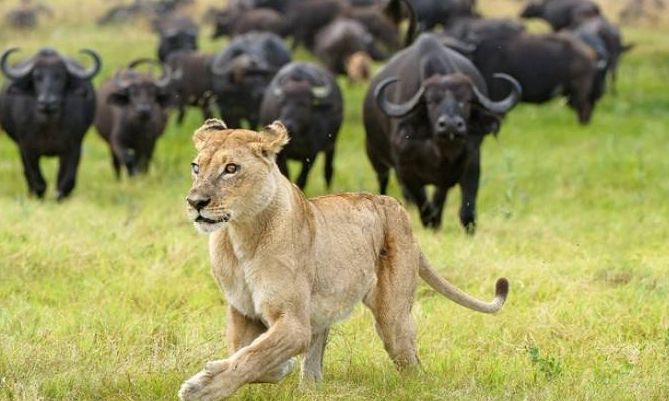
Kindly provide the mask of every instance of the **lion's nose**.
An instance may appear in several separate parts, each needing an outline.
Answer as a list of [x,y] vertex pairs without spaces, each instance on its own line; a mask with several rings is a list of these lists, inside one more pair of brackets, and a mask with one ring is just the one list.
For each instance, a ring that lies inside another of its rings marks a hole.
[[205,207],[211,202],[211,198],[209,197],[197,196],[188,196],[186,199],[189,204],[194,208],[198,210],[200,210]]

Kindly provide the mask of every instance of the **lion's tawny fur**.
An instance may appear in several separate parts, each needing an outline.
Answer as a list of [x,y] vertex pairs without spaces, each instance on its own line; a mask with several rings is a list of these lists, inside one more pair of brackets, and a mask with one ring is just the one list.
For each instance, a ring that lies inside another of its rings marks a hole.
[[[242,385],[253,382],[277,382],[293,369],[295,355],[305,354],[302,363],[302,379],[319,380],[322,375],[322,360],[329,327],[347,316],[361,300],[373,312],[378,332],[390,357],[399,368],[418,364],[415,327],[411,310],[419,274],[438,290],[456,301],[485,312],[495,312],[503,305],[508,286],[499,288],[494,302],[486,303],[472,299],[438,276],[429,266],[413,236],[409,217],[399,202],[390,197],[361,193],[345,193],[308,199],[280,173],[274,161],[275,155],[288,140],[287,132],[281,123],[275,122],[262,132],[226,129],[223,122],[209,121],[193,135],[198,153],[194,163],[199,167],[189,197],[211,200],[204,209],[189,208],[189,216],[202,232],[211,232],[209,244],[213,276],[228,300],[228,332],[229,358],[211,362],[199,373],[184,383],[179,394],[182,400],[218,400],[231,395]],[[233,174],[226,173],[230,164],[237,166]],[[208,223],[197,222],[198,215],[208,219]]]

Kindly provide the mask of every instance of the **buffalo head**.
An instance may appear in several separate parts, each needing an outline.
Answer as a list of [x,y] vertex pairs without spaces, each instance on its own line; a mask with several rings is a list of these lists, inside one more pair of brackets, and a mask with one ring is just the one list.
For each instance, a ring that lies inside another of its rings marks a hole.
[[170,53],[177,51],[194,51],[198,49],[197,38],[199,31],[198,27],[189,19],[184,17],[180,17],[169,20],[158,26],[158,31],[160,39],[158,54],[160,60],[165,61]]
[[[107,100],[109,104],[125,108],[128,119],[148,120],[156,110],[167,108],[170,104],[171,96],[168,90],[171,80],[171,69],[166,65],[155,60],[147,59],[139,59],[130,63],[127,69],[118,72],[114,79],[116,90],[110,94]],[[135,69],[143,64],[160,65],[163,71],[162,77],[156,78],[149,74],[140,72]]]
[[101,69],[101,61],[99,55],[94,51],[86,48],[80,51],[90,56],[94,62],[92,67],[87,70],[71,59],[63,56],[51,48],[44,48],[37,52],[34,56],[15,67],[8,66],[8,58],[13,53],[20,50],[17,48],[10,48],[0,55],[0,68],[5,76],[16,84],[12,89],[24,92],[36,98],[36,106],[38,111],[45,114],[54,114],[61,110],[63,102],[68,90],[82,89],[81,85],[77,85],[78,82],[91,80]]
[[252,98],[262,99],[265,90],[275,71],[266,61],[258,57],[247,54],[240,54],[234,58],[228,63],[224,64],[215,60],[211,68],[211,70],[214,75],[214,85],[220,89],[229,90],[242,89],[248,92],[245,94]]
[[332,88],[329,83],[318,86],[312,85],[308,80],[299,80],[289,79],[276,86],[271,94],[279,100],[280,109],[279,120],[283,122],[294,141],[299,142],[301,133],[305,132],[309,128],[311,119],[316,108],[322,105],[332,92]]
[[522,11],[520,15],[521,18],[537,18],[542,16],[544,11],[544,7],[542,3],[538,1],[534,1],[529,3],[528,3]]
[[[496,78],[504,79],[511,84],[512,90],[508,97],[500,101],[492,101],[480,92],[468,76],[459,73],[445,75],[435,74],[424,80],[418,91],[407,101],[401,104],[390,103],[385,94],[385,89],[392,83],[399,81],[398,77],[390,77],[380,82],[375,89],[375,96],[378,106],[385,114],[391,117],[404,117],[417,108],[420,104],[424,105],[429,121],[431,132],[435,140],[442,141],[465,140],[468,133],[482,133],[497,132],[499,125],[499,120],[498,116],[504,114],[517,104],[521,96],[521,87],[516,80],[505,74],[495,74]],[[477,125],[476,129],[472,129],[471,125]]]

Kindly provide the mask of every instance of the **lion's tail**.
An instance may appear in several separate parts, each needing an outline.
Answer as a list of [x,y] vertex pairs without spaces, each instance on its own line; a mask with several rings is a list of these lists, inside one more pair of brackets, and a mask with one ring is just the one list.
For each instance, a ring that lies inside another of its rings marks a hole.
[[421,254],[419,274],[422,279],[438,292],[447,298],[463,306],[479,312],[488,313],[496,313],[502,308],[508,295],[509,283],[506,278],[501,278],[497,280],[494,300],[491,302],[485,302],[477,299],[467,294],[445,279],[440,276],[431,266],[425,255]]

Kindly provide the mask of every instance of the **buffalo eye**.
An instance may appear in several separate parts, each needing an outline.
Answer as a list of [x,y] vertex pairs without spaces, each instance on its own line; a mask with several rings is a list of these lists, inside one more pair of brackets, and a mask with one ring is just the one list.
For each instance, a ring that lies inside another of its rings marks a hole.
[[192,171],[195,175],[199,174],[200,166],[196,163],[191,163]]
[[239,167],[239,166],[233,163],[230,163],[226,165],[224,169],[224,173],[229,174],[233,174],[237,172]]

